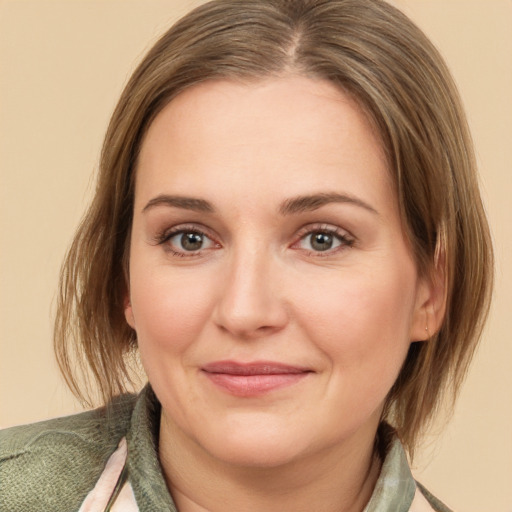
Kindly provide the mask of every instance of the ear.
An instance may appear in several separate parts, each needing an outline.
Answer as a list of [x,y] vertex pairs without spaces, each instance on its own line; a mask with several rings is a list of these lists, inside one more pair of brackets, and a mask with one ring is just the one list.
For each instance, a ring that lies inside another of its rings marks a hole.
[[127,322],[132,329],[135,329],[135,321],[133,313],[133,311],[129,294],[129,292],[127,292],[125,296],[124,303],[124,312],[125,318]]
[[445,261],[444,254],[441,253],[436,259],[435,266],[432,272],[418,279],[415,308],[411,325],[410,337],[411,341],[427,341],[440,330],[446,311],[446,282]]

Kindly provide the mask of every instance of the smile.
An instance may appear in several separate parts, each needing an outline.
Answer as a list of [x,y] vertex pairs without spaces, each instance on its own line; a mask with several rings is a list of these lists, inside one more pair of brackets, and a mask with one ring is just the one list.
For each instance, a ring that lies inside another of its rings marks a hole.
[[235,396],[246,397],[258,396],[298,383],[313,371],[307,368],[287,365],[274,362],[265,362],[241,363],[230,361],[220,361],[205,365],[202,369],[203,374],[217,387],[226,392]]

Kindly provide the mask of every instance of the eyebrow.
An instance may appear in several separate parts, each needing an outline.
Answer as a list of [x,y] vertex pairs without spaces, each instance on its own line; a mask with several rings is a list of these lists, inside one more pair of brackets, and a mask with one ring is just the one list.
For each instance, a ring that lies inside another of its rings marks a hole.
[[279,210],[282,215],[288,215],[312,211],[316,210],[330,203],[342,203],[351,204],[365,209],[374,214],[379,215],[376,209],[367,203],[360,199],[351,195],[335,193],[317,193],[319,194],[306,195],[288,199],[281,204]]
[[[316,194],[299,196],[285,200],[279,207],[279,213],[282,215],[290,215],[312,211],[316,210],[330,203],[340,203],[351,204],[363,208],[372,213],[378,215],[377,210],[359,198],[350,195],[337,193],[320,193]],[[215,209],[209,201],[203,199],[183,196],[162,194],[157,196],[149,201],[142,210],[143,213],[154,207],[161,206],[165,206],[172,207],[204,213],[214,213]]]
[[215,210],[210,202],[203,199],[181,196],[162,194],[150,200],[145,206],[142,211],[143,213],[157,206],[166,206],[190,210],[202,213],[213,213]]

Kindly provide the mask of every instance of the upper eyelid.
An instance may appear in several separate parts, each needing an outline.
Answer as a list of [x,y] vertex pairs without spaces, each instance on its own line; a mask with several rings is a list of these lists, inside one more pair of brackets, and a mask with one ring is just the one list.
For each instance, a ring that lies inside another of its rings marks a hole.
[[200,224],[192,224],[184,223],[164,229],[158,232],[157,237],[162,237],[169,238],[175,235],[180,233],[191,232],[195,232],[203,235],[213,240],[216,238],[207,227]]
[[301,238],[306,235],[316,232],[320,232],[324,231],[335,234],[342,237],[352,239],[350,240],[357,238],[351,234],[351,232],[346,229],[340,227],[332,224],[322,223],[315,223],[313,224],[308,224],[300,228],[297,232],[297,236]]

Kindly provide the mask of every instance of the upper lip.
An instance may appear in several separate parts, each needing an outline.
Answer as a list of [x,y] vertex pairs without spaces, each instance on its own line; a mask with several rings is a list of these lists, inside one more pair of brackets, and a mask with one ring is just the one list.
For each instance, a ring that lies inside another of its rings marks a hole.
[[208,373],[212,373],[244,376],[261,375],[296,374],[311,372],[311,369],[303,366],[290,365],[272,361],[238,362],[237,361],[218,361],[206,364],[201,369]]

